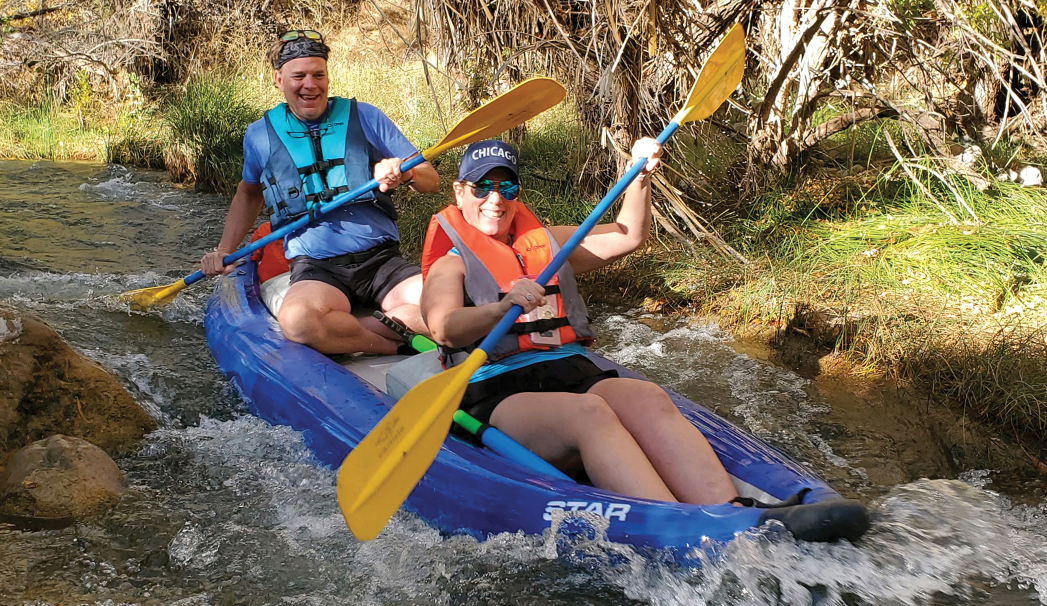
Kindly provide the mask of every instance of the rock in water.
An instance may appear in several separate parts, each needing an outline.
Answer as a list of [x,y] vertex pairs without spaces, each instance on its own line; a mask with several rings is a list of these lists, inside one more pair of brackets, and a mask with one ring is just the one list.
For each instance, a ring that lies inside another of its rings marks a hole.
[[133,399],[123,386],[100,366],[76,353],[52,329],[39,319],[9,307],[0,306],[0,465],[4,454],[38,440],[57,434],[81,437],[111,454],[119,453],[136,443],[148,432],[156,428],[156,423]]
[[27,446],[13,455],[0,478],[0,514],[38,518],[83,518],[103,512],[126,492],[126,484],[122,473],[110,457],[98,447],[82,439],[60,435],[55,435]]

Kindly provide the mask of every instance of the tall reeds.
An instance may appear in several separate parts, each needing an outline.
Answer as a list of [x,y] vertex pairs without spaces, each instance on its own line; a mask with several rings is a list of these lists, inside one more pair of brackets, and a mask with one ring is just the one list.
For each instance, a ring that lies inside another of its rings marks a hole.
[[183,89],[175,92],[163,111],[164,121],[170,131],[170,141],[165,150],[165,161],[168,171],[177,178],[194,179],[198,188],[209,191],[232,193],[240,179],[243,161],[242,145],[246,127],[261,116],[261,111],[251,102],[241,80],[222,77],[216,74],[190,77]]

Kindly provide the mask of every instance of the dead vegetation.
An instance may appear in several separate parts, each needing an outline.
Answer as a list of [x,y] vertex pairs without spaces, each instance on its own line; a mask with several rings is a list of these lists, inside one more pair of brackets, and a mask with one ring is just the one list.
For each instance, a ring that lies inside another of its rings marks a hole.
[[[463,98],[473,105],[507,85],[535,73],[552,75],[569,85],[582,123],[608,143],[590,148],[588,161],[574,178],[598,192],[619,174],[625,159],[613,150],[640,135],[659,132],[685,97],[709,50],[734,22],[741,22],[747,33],[749,69],[740,91],[710,123],[691,129],[698,141],[730,156],[719,171],[676,157],[686,170],[660,186],[667,202],[661,224],[684,239],[721,242],[710,225],[723,206],[698,211],[708,199],[743,201],[790,176],[825,140],[865,122],[890,119],[898,124],[896,158],[904,163],[916,157],[941,157],[940,174],[957,172],[946,160],[957,137],[994,143],[1006,136],[1043,148],[1046,111],[1043,12],[1030,0],[801,0],[779,3],[742,0],[684,3],[650,0],[587,3],[570,0],[522,0],[502,2],[423,0],[426,30],[414,31],[419,44],[437,49],[442,62],[459,75]],[[724,255],[744,259],[722,246]]]

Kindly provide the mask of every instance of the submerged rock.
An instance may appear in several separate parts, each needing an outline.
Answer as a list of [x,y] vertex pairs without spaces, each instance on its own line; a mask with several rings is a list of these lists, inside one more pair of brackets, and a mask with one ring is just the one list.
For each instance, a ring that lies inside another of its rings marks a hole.
[[126,491],[126,484],[122,473],[110,457],[98,447],[82,439],[60,435],[55,435],[27,446],[14,453],[0,478],[0,514],[57,520],[87,517],[103,512]]

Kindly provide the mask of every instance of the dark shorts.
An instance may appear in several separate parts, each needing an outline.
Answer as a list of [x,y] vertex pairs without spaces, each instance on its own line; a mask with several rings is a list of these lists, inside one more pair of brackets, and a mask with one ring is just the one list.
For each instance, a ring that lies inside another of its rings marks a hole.
[[605,379],[618,377],[618,372],[614,370],[603,371],[584,355],[574,355],[567,357],[538,363],[501,374],[479,382],[470,384],[459,407],[484,423],[489,423],[491,415],[500,402],[511,395],[523,392],[551,392],[586,393],[593,385]]
[[421,273],[420,268],[411,264],[401,257],[398,242],[387,242],[364,252],[321,260],[303,256],[294,257],[291,262],[291,284],[307,280],[319,281],[338,288],[349,299],[350,305],[379,308],[382,301],[396,286],[405,280]]

